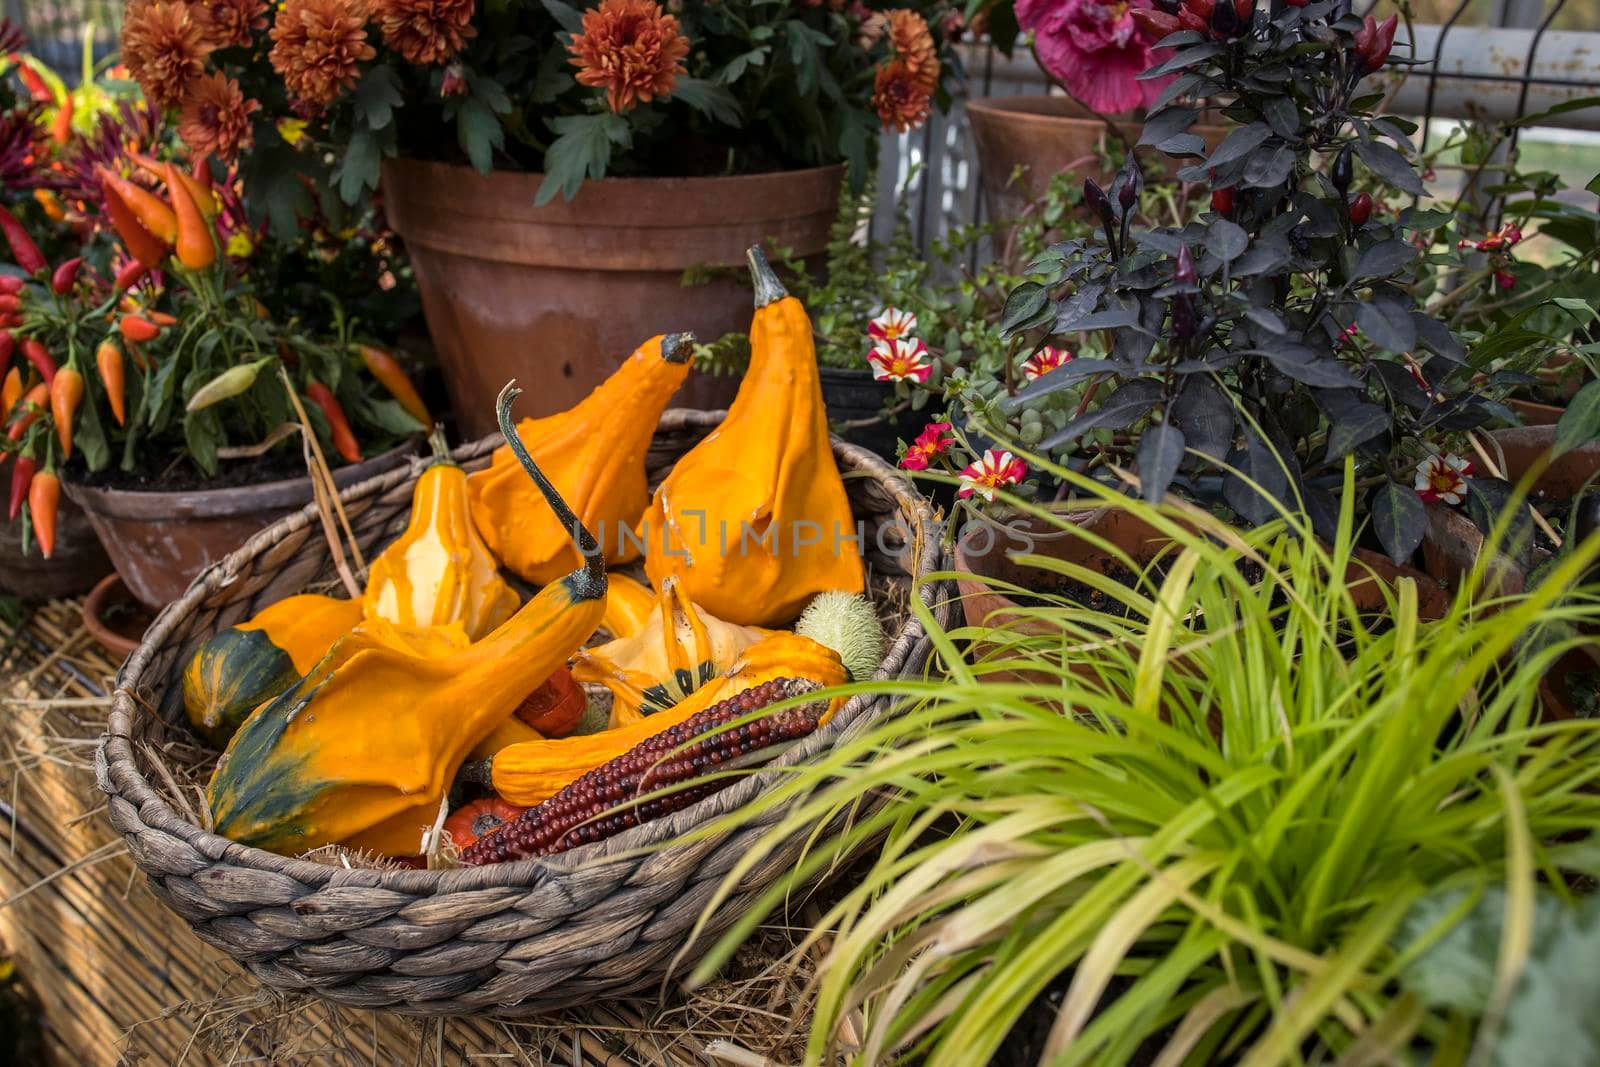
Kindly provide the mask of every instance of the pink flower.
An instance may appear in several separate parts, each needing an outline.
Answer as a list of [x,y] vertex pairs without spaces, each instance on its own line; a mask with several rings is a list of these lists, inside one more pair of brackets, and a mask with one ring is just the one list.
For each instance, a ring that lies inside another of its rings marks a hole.
[[1031,382],[1064,365],[1074,359],[1071,352],[1046,345],[1024,362],[1021,369],[1026,380]]
[[900,463],[901,468],[915,471],[926,470],[934,458],[945,453],[954,442],[950,423],[939,422],[928,424],[916,440],[908,448]]
[[959,498],[965,499],[977,494],[987,501],[994,501],[996,489],[1020,483],[1027,473],[1026,465],[1008,451],[996,449],[988,449],[979,460],[965,468],[959,475],[961,486],[957,494]]
[[1460,504],[1468,490],[1465,476],[1472,473],[1473,467],[1470,462],[1454,455],[1431,455],[1418,464],[1414,484],[1420,498],[1426,502],[1440,501],[1452,505]]
[[897,339],[881,341],[868,355],[867,359],[872,366],[874,378],[880,381],[894,381],[911,380],[920,384],[926,382],[931,375],[932,367],[927,348],[921,340],[913,338],[907,340]]
[[917,318],[915,314],[891,306],[886,308],[868,323],[868,335],[876,341],[891,341],[909,338],[916,328]]
[[1150,47],[1159,38],[1148,35],[1137,26],[1129,11],[1153,8],[1152,0],[1119,0],[1113,3],[1101,3],[1096,0],[1016,0],[1015,11],[1019,26],[1034,33],[1034,47],[1043,68],[1085,106],[1103,115],[1124,112],[1152,104],[1171,77],[1139,81],[1136,76],[1165,58],[1168,52]]

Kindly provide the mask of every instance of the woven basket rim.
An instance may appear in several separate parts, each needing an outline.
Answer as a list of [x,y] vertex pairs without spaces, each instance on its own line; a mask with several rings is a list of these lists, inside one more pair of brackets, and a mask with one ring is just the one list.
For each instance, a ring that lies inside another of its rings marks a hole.
[[[853,695],[825,725],[755,774],[670,816],[639,825],[613,837],[549,857],[443,870],[344,868],[243,845],[206,830],[179,814],[140,770],[133,748],[135,716],[153,714],[134,696],[144,670],[186,615],[231,583],[238,567],[301,529],[319,522],[313,503],[271,525],[196,577],[183,597],[163,609],[118,672],[111,712],[96,752],[97,780],[102,791],[132,803],[144,825],[171,833],[217,864],[288,876],[309,887],[360,886],[420,895],[532,887],[581,867],[603,866],[659,846],[694,826],[708,823],[746,803],[752,794],[776,779],[783,769],[832,746],[836,737],[876,704],[877,696]],[[907,546],[914,593],[932,612],[948,615],[951,600],[938,594],[944,583],[925,579],[942,567],[938,538],[932,535],[933,514],[927,499],[914,491],[898,472],[875,454],[831,436],[835,459],[848,461],[845,479],[863,474],[876,480],[915,519]],[[890,640],[876,677],[894,677],[926,636],[913,611]],[[345,500],[380,494],[410,480],[428,460],[418,457],[342,491]],[[656,434],[685,430],[707,432],[720,424],[726,412],[673,408],[663,413]],[[456,448],[451,456],[463,464],[494,451],[504,440],[497,432]]]

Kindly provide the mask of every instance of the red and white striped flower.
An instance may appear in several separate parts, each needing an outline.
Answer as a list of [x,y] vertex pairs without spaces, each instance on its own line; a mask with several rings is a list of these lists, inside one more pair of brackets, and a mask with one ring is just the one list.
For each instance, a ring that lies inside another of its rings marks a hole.
[[1417,467],[1414,486],[1422,500],[1429,502],[1437,501],[1452,505],[1459,505],[1468,491],[1465,477],[1474,471],[1471,462],[1460,457],[1448,454],[1441,455],[1435,454],[1424,459]]
[[910,380],[920,384],[927,381],[932,371],[932,365],[926,345],[918,338],[882,340],[866,357],[872,366],[874,378],[880,381],[895,381]]
[[988,449],[980,459],[964,469],[959,476],[961,487],[958,491],[958,497],[965,499],[976,494],[987,501],[993,502],[997,488],[1019,484],[1027,474],[1027,466],[1006,450]]
[[869,336],[879,342],[909,339],[917,327],[917,316],[913,313],[890,306],[885,308],[879,315],[871,320],[868,325]]
[[1074,358],[1071,352],[1046,345],[1031,356],[1022,364],[1022,371],[1026,380],[1031,382],[1064,365]]

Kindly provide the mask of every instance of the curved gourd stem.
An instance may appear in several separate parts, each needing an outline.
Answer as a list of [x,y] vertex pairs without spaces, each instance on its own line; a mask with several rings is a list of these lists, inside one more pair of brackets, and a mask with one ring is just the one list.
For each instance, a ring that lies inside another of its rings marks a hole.
[[452,457],[442,424],[435,424],[429,436],[429,442],[432,453],[430,465],[447,464],[451,466],[457,466]]
[[661,344],[661,350],[663,358],[666,362],[676,364],[684,363],[691,357],[696,339],[692,332],[671,333],[664,337]]
[[753,246],[747,250],[747,259],[754,287],[754,307],[759,309],[784,298],[789,294],[776,275],[759,246]]
[[521,393],[512,379],[502,390],[496,402],[496,417],[505,440],[520,464],[538,487],[561,524],[572,536],[584,565],[561,579],[578,599],[597,599],[604,596],[606,589],[605,568],[598,543],[536,464],[517,433],[510,417],[510,406]]

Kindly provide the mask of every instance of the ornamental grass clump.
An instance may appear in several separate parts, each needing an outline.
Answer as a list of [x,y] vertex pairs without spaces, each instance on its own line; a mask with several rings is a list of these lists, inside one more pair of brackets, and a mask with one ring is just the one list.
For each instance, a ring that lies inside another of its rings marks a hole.
[[[819,918],[804,949],[822,953],[807,1062],[971,1064],[1018,1053],[1030,1024],[1039,1036],[1024,1058],[1054,1065],[1347,1063],[1497,1063],[1496,1042],[1522,1024],[1503,1009],[1524,987],[1536,893],[1569,898],[1570,875],[1593,872],[1600,819],[1600,722],[1543,718],[1539,678],[1575,637],[1521,657],[1508,656],[1528,632],[1600,626],[1600,596],[1574,586],[1600,553],[1600,538],[1590,538],[1535,592],[1477,604],[1464,592],[1440,621],[1422,622],[1409,578],[1385,589],[1385,611],[1362,610],[1350,590],[1355,483],[1348,463],[1334,537],[1322,544],[1298,516],[1239,531],[1188,505],[1148,506],[1048,463],[1045,468],[1103,506],[1128,509],[1172,539],[1169,552],[1147,567],[1125,557],[1134,585],[1040,555],[1025,561],[1101,591],[1130,608],[1114,616],[1041,595],[997,627],[945,629],[917,606],[938,652],[937,676],[878,687],[900,698],[900,713],[796,768],[747,807],[701,832],[775,822],[726,875],[726,895],[784,839],[806,839],[806,857],[750,910],[697,970],[708,977],[762,918],[849,855],[867,856],[856,883]],[[1469,910],[1438,906],[1443,893],[1473,899],[1503,893],[1485,998],[1452,1002],[1414,994],[1401,979]],[[1024,506],[1028,516],[1073,536],[1094,536],[1044,508]]]

